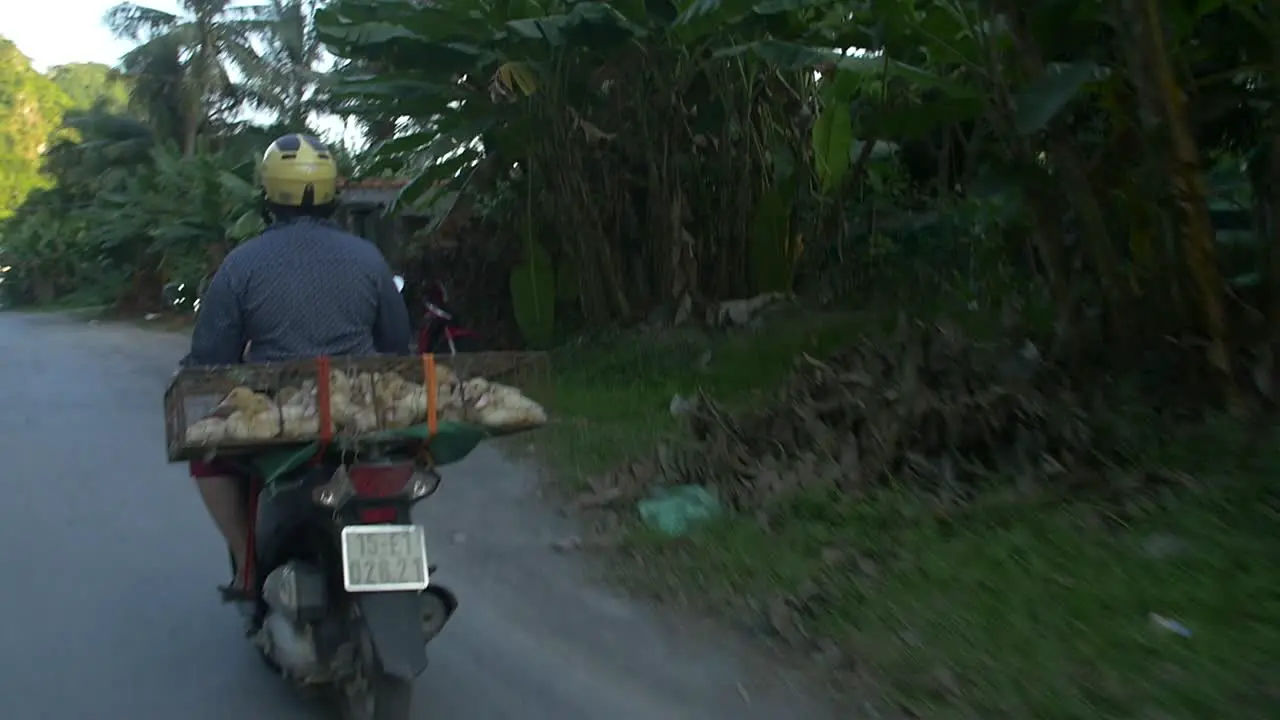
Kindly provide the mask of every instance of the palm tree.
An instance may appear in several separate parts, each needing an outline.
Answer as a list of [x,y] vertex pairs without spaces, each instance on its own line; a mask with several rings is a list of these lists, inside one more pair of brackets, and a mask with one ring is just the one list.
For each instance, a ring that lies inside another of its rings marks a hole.
[[296,130],[306,127],[311,113],[320,109],[323,104],[318,92],[318,67],[324,59],[324,48],[317,35],[313,20],[318,0],[270,0],[266,16],[269,26],[261,36],[265,49],[252,77],[247,80],[249,100],[259,108],[274,113],[278,122]]
[[186,74],[182,59],[182,50],[175,38],[158,38],[148,44],[147,52],[130,52],[123,57],[120,68],[131,81],[129,96],[130,109],[150,125],[159,139],[181,145],[184,137],[184,93]]
[[233,64],[250,78],[260,70],[257,55],[252,46],[252,39],[269,30],[263,7],[232,6],[232,0],[180,0],[184,15],[177,15],[126,2],[115,6],[106,13],[105,21],[116,36],[140,43],[121,60],[125,71],[137,78],[133,96],[136,103],[145,108],[159,130],[172,132],[178,139],[185,155],[194,154],[200,128],[209,118],[214,107],[234,108],[242,98],[231,79],[230,68]]
[[112,185],[150,162],[152,151],[156,143],[156,133],[149,125],[133,117],[112,113],[105,102],[88,109],[71,113],[64,120],[65,127],[76,131],[74,137],[68,137],[49,149],[46,154],[46,170],[59,179],[58,189],[68,194],[68,205],[88,203],[103,189]]
[[327,74],[317,93],[317,102],[323,110],[354,121],[370,147],[384,141],[393,139],[404,124],[403,118],[382,112],[380,108],[342,92],[341,87],[344,80],[374,77],[384,69],[380,63],[363,59],[355,60],[345,59],[337,62]]

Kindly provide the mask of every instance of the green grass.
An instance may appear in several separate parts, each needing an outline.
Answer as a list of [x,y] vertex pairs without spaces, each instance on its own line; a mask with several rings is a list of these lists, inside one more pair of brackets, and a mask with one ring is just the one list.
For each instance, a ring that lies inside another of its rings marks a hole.
[[[725,516],[678,540],[666,539],[635,526],[624,544],[628,580],[656,593],[760,622],[763,609],[791,597],[795,622],[808,636],[835,644],[901,709],[925,718],[1280,718],[1280,432],[1264,431],[1264,441],[1246,445],[1244,428],[1222,421],[1173,437],[1147,432],[1144,466],[1180,470],[1195,479],[1189,490],[1154,490],[1113,503],[996,504],[956,517],[941,516],[928,499],[903,488],[884,489],[854,503],[831,497],[797,497],[773,511],[767,531],[754,518]],[[796,351],[823,353],[856,336],[857,316],[796,317],[772,332],[620,338],[557,355],[556,422],[540,440],[545,457],[571,482],[607,469],[671,436],[675,426],[666,409],[672,394],[701,387],[729,403],[750,403],[784,376]],[[1155,626],[1152,613],[1180,621],[1193,632],[1189,639]],[[703,368],[697,360],[710,349],[712,361]]]
[[[6,309],[27,312],[73,312],[87,314],[105,311],[110,307],[114,294],[108,286],[99,284],[81,287],[74,291],[47,303],[35,305],[10,305],[5,303]],[[4,302],[3,291],[3,284],[0,284],[0,302]]]
[[763,329],[718,333],[690,330],[612,337],[557,351],[553,356],[554,386],[551,391],[552,425],[538,432],[540,451],[562,478],[573,484],[610,469],[629,457],[652,450],[659,440],[670,437],[678,425],[668,409],[674,394],[690,395],[701,388],[728,405],[749,402],[763,391],[768,391],[787,374],[798,352],[824,354],[846,342],[859,323],[854,315],[834,313],[813,314],[787,311],[782,318]]
[[[743,607],[742,600],[801,596],[797,620],[812,637],[829,638],[884,685],[894,703],[921,717],[1152,718],[1277,717],[1280,689],[1274,679],[1280,657],[1280,559],[1275,542],[1278,498],[1263,502],[1269,477],[1227,480],[1197,496],[1158,503],[1124,526],[1109,525],[1094,508],[1083,505],[1016,514],[1000,522],[939,523],[920,510],[909,495],[886,493],[855,507],[799,501],[769,533],[743,518],[727,518],[675,542],[638,532],[629,543],[645,584],[661,593],[677,593],[707,607]],[[1152,612],[1174,619],[1192,629],[1188,639],[1154,626]],[[1160,538],[1181,546],[1180,554],[1161,558],[1146,547]]]
[[68,298],[42,305],[10,306],[3,306],[2,309],[15,312],[36,313],[57,313],[72,314],[76,316],[92,317],[102,313],[107,310],[109,306],[90,302],[82,299]]

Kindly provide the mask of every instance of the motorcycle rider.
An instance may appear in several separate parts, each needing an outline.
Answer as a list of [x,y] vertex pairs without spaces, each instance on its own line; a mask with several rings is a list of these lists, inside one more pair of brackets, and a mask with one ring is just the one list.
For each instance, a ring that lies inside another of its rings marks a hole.
[[[303,134],[289,134],[276,139],[264,153],[261,170],[261,186],[267,230],[229,252],[208,285],[193,332],[190,354],[183,361],[184,365],[217,365],[343,355],[408,354],[412,340],[408,313],[386,260],[375,244],[342,230],[328,220],[337,206],[337,165],[331,152],[318,138]],[[245,599],[250,579],[245,577],[249,524],[246,482],[218,460],[191,463],[190,470],[206,507],[231,550],[237,571],[230,585],[221,588],[225,599]]]

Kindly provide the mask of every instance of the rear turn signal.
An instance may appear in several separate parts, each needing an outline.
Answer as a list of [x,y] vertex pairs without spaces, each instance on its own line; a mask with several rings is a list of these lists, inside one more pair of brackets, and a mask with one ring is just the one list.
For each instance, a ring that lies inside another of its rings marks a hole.
[[[332,508],[341,508],[354,498],[370,501],[375,505],[391,504],[418,501],[434,493],[440,483],[441,477],[431,469],[419,467],[414,462],[396,462],[351,465],[338,468],[328,483],[314,489],[313,498],[316,503]],[[366,522],[394,522],[395,508],[367,507],[361,512],[361,518]]]

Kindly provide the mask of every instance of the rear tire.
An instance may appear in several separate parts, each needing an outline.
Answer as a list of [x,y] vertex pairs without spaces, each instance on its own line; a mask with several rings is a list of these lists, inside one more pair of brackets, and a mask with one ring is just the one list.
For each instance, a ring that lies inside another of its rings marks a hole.
[[392,677],[379,673],[379,677],[374,681],[371,693],[374,699],[374,712],[370,720],[411,720],[414,685],[413,681]]
[[341,688],[343,712],[342,720],[412,720],[414,681],[385,675],[379,668],[368,671],[375,676],[365,680],[360,692],[354,692],[350,686]]
[[405,679],[388,675],[384,672],[362,621],[357,615],[354,619],[354,630],[358,633],[355,676],[337,688],[342,696],[343,720],[412,720],[414,679]]

